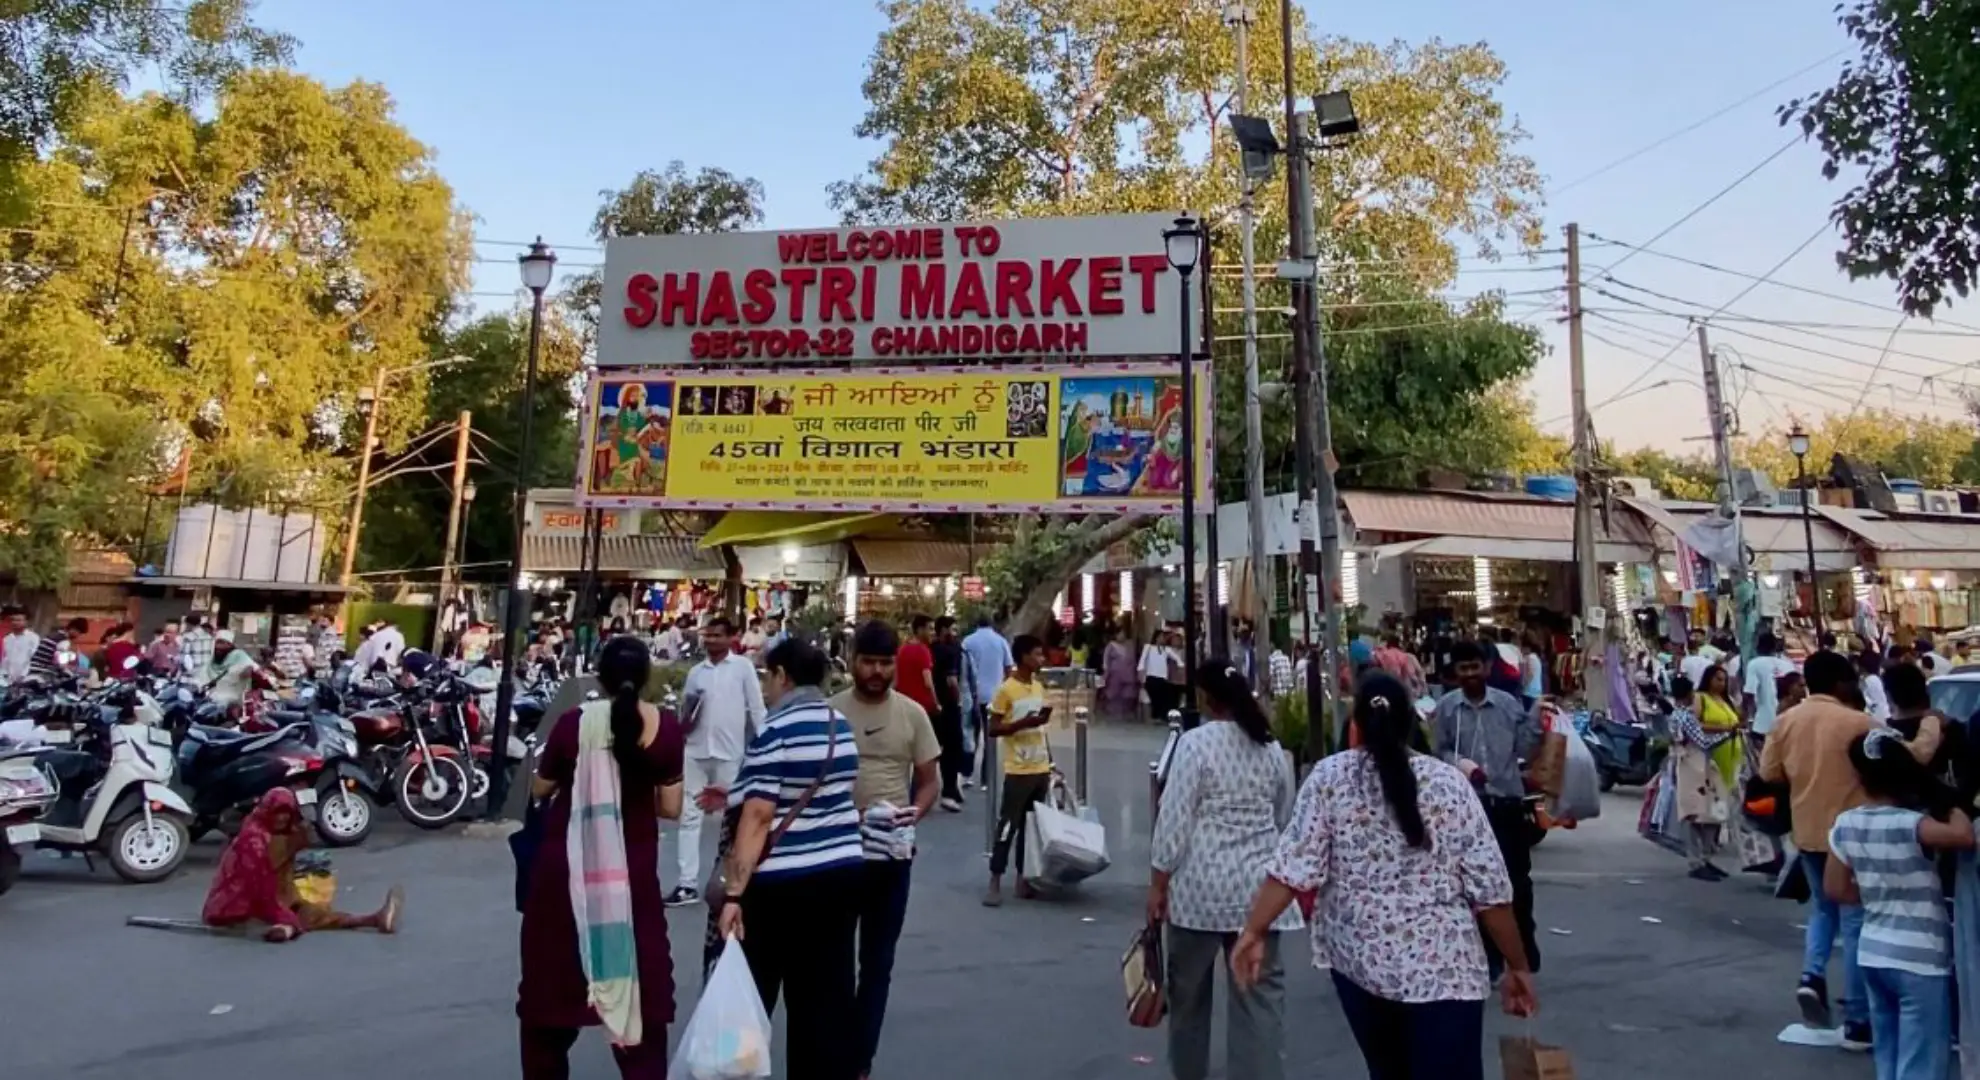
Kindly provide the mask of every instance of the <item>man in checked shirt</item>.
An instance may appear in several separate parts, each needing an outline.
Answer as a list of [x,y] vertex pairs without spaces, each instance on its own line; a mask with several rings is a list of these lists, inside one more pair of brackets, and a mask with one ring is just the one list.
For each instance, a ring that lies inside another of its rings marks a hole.
[[[1534,824],[1521,765],[1537,752],[1541,739],[1537,702],[1532,712],[1508,692],[1486,686],[1487,653],[1477,642],[1457,641],[1451,655],[1458,687],[1441,697],[1434,713],[1434,754],[1457,767],[1477,788],[1513,885],[1515,916],[1532,971],[1539,971],[1540,955],[1535,935],[1531,857]],[[1501,969],[1501,958],[1487,942],[1487,954],[1495,977]]]

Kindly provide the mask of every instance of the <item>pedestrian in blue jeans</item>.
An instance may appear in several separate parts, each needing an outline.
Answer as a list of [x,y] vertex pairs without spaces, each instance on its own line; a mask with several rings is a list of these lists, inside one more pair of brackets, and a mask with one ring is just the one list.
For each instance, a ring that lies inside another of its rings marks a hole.
[[1827,895],[1823,887],[1829,855],[1823,852],[1802,852],[1798,854],[1810,889],[1812,910],[1806,924],[1801,986],[1798,992],[1805,1018],[1811,1026],[1827,1028],[1833,1024],[1826,993],[1828,967],[1840,932],[1841,969],[1839,975],[1845,1048],[1860,1050],[1867,1048],[1868,1038],[1858,1038],[1871,1029],[1866,993],[1859,967],[1859,942],[1865,914],[1860,905],[1839,903]]
[[1869,801],[1839,815],[1830,835],[1830,855],[1822,892],[1839,903],[1860,903],[1864,916],[1857,958],[1867,992],[1877,1080],[1952,1080],[1952,936],[1935,859],[1936,851],[1974,848],[1974,827],[1965,813],[1953,809],[1944,822],[1923,813],[1934,778],[1914,757],[1901,733],[1888,727],[1875,729],[1851,743],[1849,754]]

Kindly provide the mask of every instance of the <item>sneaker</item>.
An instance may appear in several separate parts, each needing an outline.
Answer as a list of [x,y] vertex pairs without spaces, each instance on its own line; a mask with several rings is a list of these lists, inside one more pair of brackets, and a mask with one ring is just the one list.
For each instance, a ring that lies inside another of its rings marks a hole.
[[1724,874],[1716,872],[1708,865],[1692,867],[1688,872],[1687,876],[1692,879],[1707,882],[1715,883],[1723,879]]
[[1811,1028],[1828,1029],[1833,1027],[1833,1019],[1826,991],[1826,982],[1822,976],[1803,975],[1796,992],[1796,997],[1804,1022]]
[[1868,1022],[1856,1021],[1858,1022],[1845,1022],[1840,1047],[1846,1051],[1859,1052],[1871,1051],[1873,1043],[1872,1030]]
[[680,886],[668,893],[664,899],[665,906],[670,907],[688,906],[700,902],[701,898],[697,890],[684,886]]
[[1706,862],[1703,868],[1710,873],[1715,880],[1725,880],[1731,876],[1728,872],[1712,863]]
[[993,908],[1002,907],[1003,899],[999,886],[993,883],[986,892],[981,901],[983,906]]
[[960,779],[959,784],[962,789],[967,790],[974,789],[976,785],[973,776],[965,776]]
[[953,813],[961,812],[964,808],[964,803],[960,798],[950,797],[943,797],[939,803],[940,807],[945,811]]

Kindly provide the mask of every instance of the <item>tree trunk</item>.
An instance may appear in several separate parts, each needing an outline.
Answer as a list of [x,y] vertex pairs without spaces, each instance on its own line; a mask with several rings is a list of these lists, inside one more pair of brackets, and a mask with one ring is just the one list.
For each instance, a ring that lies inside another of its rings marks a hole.
[[1097,516],[1076,525],[1059,527],[1072,529],[1072,533],[1062,558],[1041,573],[999,629],[1007,638],[1035,631],[1052,613],[1052,602],[1062,589],[1069,588],[1069,578],[1091,559],[1150,523],[1152,519],[1144,515],[1132,515],[1108,520]]

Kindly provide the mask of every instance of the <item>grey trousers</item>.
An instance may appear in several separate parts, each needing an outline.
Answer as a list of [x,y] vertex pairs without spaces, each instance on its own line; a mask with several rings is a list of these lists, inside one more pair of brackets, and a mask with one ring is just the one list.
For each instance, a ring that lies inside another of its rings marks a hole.
[[1280,958],[1280,933],[1268,933],[1260,979],[1249,991],[1239,991],[1230,983],[1226,958],[1238,934],[1166,927],[1169,1061],[1174,1080],[1204,1080],[1208,1077],[1211,1042],[1213,985],[1222,969],[1227,995],[1227,1066],[1224,1075],[1231,1080],[1284,1080],[1283,1039],[1284,973]]

